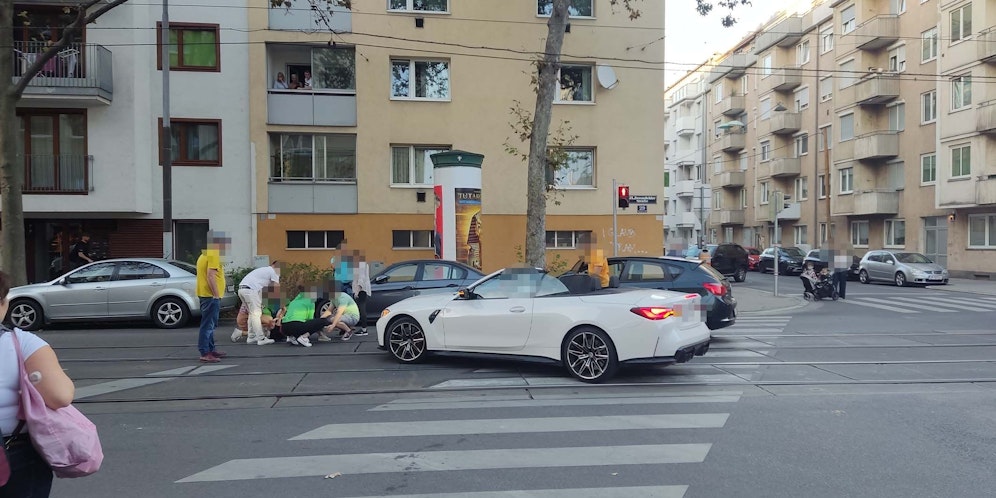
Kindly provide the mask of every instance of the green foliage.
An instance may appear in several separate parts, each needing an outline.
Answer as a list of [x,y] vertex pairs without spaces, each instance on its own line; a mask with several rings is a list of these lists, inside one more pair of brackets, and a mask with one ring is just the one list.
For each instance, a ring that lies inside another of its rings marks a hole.
[[[332,268],[323,268],[307,263],[285,263],[280,268],[280,283],[282,298],[290,299],[297,295],[298,286],[304,286],[309,289],[313,287],[320,289],[331,289],[333,273]],[[229,283],[237,286],[246,275],[255,268],[249,267],[235,267],[228,270],[226,275]]]
[[[558,253],[554,255],[551,261],[546,264],[546,271],[552,275],[560,275],[573,266],[569,261]],[[517,262],[524,263],[525,259],[522,245],[515,245],[514,248]]]
[[[579,136],[571,133],[572,129],[570,122],[565,120],[561,122],[555,132],[551,133],[547,140],[546,169],[548,183],[546,187],[547,199],[553,198],[554,204],[560,205],[559,197],[563,196],[563,191],[555,188],[556,171],[566,165],[569,159],[569,147],[575,143]],[[528,144],[532,138],[533,117],[529,111],[523,108],[519,100],[513,100],[514,105],[509,110],[514,119],[509,123],[514,135],[520,143]],[[513,143],[511,138],[507,138],[503,145],[507,153],[520,159],[528,165],[529,157],[529,148],[519,149],[520,145]]]
[[[751,0],[719,0],[714,3],[723,8],[729,9],[731,13],[722,18],[721,22],[724,27],[732,27],[737,21],[732,15],[732,11],[739,6],[747,6],[751,5]],[[696,0],[697,4],[697,10],[699,14],[704,16],[709,14],[713,8],[713,3],[705,0]]]

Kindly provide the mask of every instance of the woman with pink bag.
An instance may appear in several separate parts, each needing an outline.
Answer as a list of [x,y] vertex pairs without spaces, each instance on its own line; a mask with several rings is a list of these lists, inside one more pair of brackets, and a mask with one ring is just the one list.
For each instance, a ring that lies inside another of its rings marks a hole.
[[[51,468],[35,449],[27,432],[13,434],[19,424],[18,413],[21,402],[19,391],[21,375],[17,352],[14,348],[14,332],[0,325],[0,431],[7,461],[0,453],[0,483],[4,482],[4,473],[10,472],[5,484],[0,485],[0,498],[36,498],[49,496],[54,473]],[[32,333],[20,331],[17,336],[28,376],[47,406],[53,410],[69,406],[73,400],[75,392],[74,383],[64,372],[53,349],[42,339]],[[6,317],[9,304],[7,297],[10,286],[10,278],[0,271],[0,322]]]

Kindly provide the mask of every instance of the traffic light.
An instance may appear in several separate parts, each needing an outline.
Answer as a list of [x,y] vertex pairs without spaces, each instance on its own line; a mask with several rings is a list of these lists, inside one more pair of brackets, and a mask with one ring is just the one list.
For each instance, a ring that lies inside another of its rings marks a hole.
[[618,208],[628,208],[629,204],[630,191],[628,186],[624,185],[619,185],[617,194],[618,196]]

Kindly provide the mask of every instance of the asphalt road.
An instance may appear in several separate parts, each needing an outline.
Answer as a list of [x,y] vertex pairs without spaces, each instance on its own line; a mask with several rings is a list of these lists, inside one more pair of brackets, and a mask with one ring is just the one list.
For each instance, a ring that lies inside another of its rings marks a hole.
[[[711,352],[684,365],[625,369],[609,386],[577,384],[557,366],[465,357],[436,358],[422,365],[398,365],[375,347],[372,334],[363,341],[319,343],[308,349],[280,344],[261,346],[229,343],[228,328],[218,330],[218,344],[231,356],[216,366],[196,363],[196,328],[162,331],[143,326],[61,327],[43,332],[78,385],[78,405],[100,427],[106,458],[103,470],[90,478],[57,481],[53,496],[90,497],[123,496],[164,497],[201,496],[471,497],[687,497],[988,496],[996,483],[992,431],[996,402],[996,297],[851,282],[845,301],[814,303],[786,314],[741,317],[737,325],[716,332]],[[743,285],[763,289],[773,278],[752,273]],[[798,277],[789,277],[785,289],[802,293]]]

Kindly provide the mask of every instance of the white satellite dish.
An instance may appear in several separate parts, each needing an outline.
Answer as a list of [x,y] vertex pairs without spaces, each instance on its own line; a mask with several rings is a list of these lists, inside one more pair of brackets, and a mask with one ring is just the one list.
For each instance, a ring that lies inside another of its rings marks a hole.
[[613,89],[618,83],[618,81],[613,68],[607,65],[597,65],[597,78],[600,85],[606,89]]

